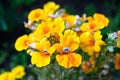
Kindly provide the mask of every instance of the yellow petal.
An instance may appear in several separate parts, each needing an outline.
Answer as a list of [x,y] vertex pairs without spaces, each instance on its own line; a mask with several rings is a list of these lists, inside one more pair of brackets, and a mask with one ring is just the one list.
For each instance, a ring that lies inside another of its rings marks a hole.
[[40,67],[47,66],[49,63],[50,65],[50,55],[48,54],[46,54],[38,52],[33,52],[31,60],[31,63],[37,65],[35,66]]
[[51,47],[50,47],[48,51],[51,56],[55,51],[55,47],[53,46]]
[[20,79],[26,74],[24,70],[24,67],[20,65],[19,65],[15,67],[14,67],[11,72],[12,72],[12,73],[15,77],[16,79]]
[[43,38],[40,42],[36,43],[36,49],[40,50],[41,51],[45,49],[48,50],[50,47],[50,42],[48,40],[44,39]]
[[[64,21],[62,18],[55,18],[55,20],[53,22],[54,25],[52,29],[52,32],[55,33],[61,34],[65,28]],[[59,25],[58,26],[58,24],[59,24]]]
[[0,75],[0,80],[15,80],[15,76],[11,73],[9,72],[5,72]]
[[72,51],[76,50],[79,46],[79,44],[75,42],[74,42],[70,44],[69,47],[71,51]]
[[38,8],[39,9],[35,9],[31,11],[28,15],[28,20],[32,21],[30,22],[37,21],[38,21],[43,18],[43,15],[44,13],[42,9]]
[[16,50],[21,51],[28,48],[28,44],[27,46],[28,40],[28,36],[26,35],[24,35],[20,37],[16,40],[15,45]]
[[94,50],[94,51],[99,52],[100,50],[100,46],[96,44],[95,43]]
[[51,1],[52,2],[49,2],[44,5],[44,9],[46,13],[51,14],[53,14],[60,6]]
[[98,31],[94,33],[94,36],[95,40],[99,40],[103,37],[102,36],[100,31]]
[[95,44],[102,45],[106,45],[104,41],[100,40],[99,40],[95,42],[97,43]]

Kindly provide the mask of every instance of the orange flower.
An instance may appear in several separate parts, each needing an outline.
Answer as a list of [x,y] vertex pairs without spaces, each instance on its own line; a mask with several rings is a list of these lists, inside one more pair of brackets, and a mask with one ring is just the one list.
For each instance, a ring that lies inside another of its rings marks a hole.
[[53,27],[52,29],[53,25],[51,22],[46,23],[48,22],[41,22],[43,23],[39,24],[35,31],[35,33],[39,35],[40,36],[49,38],[47,37],[50,37],[50,35],[52,32]]
[[43,39],[38,43],[36,43],[36,49],[39,51],[34,51],[32,54],[31,63],[37,65],[35,66],[40,67],[47,66],[50,62],[50,58],[52,54],[55,50],[55,48],[51,46],[49,45],[51,45],[49,41],[44,39]]
[[108,26],[109,20],[109,19],[102,14],[96,13],[93,15],[93,19],[98,22],[100,23],[98,24],[103,24],[103,28],[104,27]]
[[116,70],[120,70],[120,53],[116,53],[115,57],[114,60],[115,58],[114,62],[115,68]]
[[92,32],[100,29],[101,27],[100,23],[99,25],[98,22],[94,21],[90,21],[92,22],[83,23],[80,27],[80,30],[84,32],[84,31],[88,31]]
[[94,17],[89,16],[91,17],[88,17],[88,22],[84,23],[80,26],[80,30],[83,31],[95,31],[103,28],[107,26],[108,26],[109,20],[109,19],[102,14],[96,13],[92,16]]
[[81,63],[81,67],[87,75],[89,73],[93,70],[93,68],[92,64],[88,61],[83,61],[82,65]]
[[66,30],[64,33],[64,35],[60,35],[60,43],[57,43],[54,45],[56,49],[56,50],[60,53],[56,55],[56,59],[59,65],[60,65],[66,68],[77,67],[81,64],[82,60],[82,56],[81,55],[74,52],[73,51],[77,49],[79,46],[79,39],[76,35],[76,33],[71,30]]
[[95,57],[91,57],[90,56],[89,61],[83,61],[82,65],[81,66],[81,67],[87,75],[89,73],[94,69],[95,65],[96,61],[95,62]]
[[99,31],[97,31],[93,33],[89,32],[85,32],[80,35],[80,46],[83,51],[88,53],[90,55],[94,55],[94,53],[99,52],[101,49],[100,45],[101,47],[101,45],[105,45],[104,41],[101,40],[102,38],[101,32]]

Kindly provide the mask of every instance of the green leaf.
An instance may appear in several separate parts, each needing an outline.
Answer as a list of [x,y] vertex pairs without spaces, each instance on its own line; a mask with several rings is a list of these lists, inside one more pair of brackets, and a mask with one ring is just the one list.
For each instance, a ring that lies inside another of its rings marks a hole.
[[3,15],[4,13],[3,7],[0,3],[0,15]]
[[85,12],[88,16],[93,15],[96,11],[95,4],[91,3],[92,4],[88,4],[85,8]]
[[63,7],[66,11],[67,13],[75,15],[77,13],[74,8],[71,7],[67,5],[63,6]]
[[31,5],[35,0],[24,0],[24,3],[27,5]]
[[2,64],[6,58],[7,56],[7,52],[6,52],[2,50],[0,50],[0,64]]
[[23,4],[23,0],[12,0],[12,3],[11,0],[9,0],[10,5],[10,9],[13,10],[14,9],[18,9],[18,7],[19,7]]
[[0,17],[0,31],[7,31],[8,29],[5,19],[1,16]]

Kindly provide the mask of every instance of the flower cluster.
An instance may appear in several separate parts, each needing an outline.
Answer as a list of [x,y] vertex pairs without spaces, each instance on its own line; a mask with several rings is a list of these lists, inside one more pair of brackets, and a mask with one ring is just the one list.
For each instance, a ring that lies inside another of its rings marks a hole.
[[23,66],[19,65],[15,67],[10,71],[7,71],[0,74],[0,80],[15,80],[20,79],[26,74]]
[[[49,65],[51,62],[51,58],[55,56],[57,63],[61,66],[65,68],[78,67],[82,66],[80,67],[87,73],[91,72],[93,70],[98,70],[94,68],[99,64],[99,59],[101,56],[108,57],[106,56],[106,52],[111,53],[112,53],[110,47],[113,46],[119,48],[120,46],[120,31],[116,32],[116,34],[111,32],[105,42],[103,39],[103,35],[101,35],[101,29],[107,27],[109,23],[109,19],[105,16],[103,14],[97,13],[96,12],[93,16],[89,16],[87,17],[84,13],[82,16],[69,14],[63,9],[59,9],[60,7],[61,6],[53,2],[48,2],[43,6],[43,10],[42,8],[38,8],[31,11],[28,15],[28,22],[24,22],[26,28],[27,28],[31,29],[31,33],[20,36],[16,41],[15,46],[16,50],[20,51],[25,50],[26,50],[29,55],[31,55],[31,62],[32,64],[38,66],[36,67],[41,67]],[[115,58],[114,63],[116,69],[120,69],[120,55],[119,53],[115,55]],[[104,63],[108,63],[108,59],[106,62],[106,60],[102,62]]]

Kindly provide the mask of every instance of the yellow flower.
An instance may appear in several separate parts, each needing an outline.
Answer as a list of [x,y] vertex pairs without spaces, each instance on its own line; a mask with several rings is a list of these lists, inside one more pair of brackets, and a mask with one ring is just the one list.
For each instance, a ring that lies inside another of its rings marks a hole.
[[0,75],[0,80],[15,80],[15,76],[9,72],[5,72]]
[[94,20],[98,22],[100,23],[98,24],[103,24],[103,28],[104,27],[108,26],[109,20],[109,19],[102,14],[98,13],[95,13],[93,16]]
[[36,43],[36,49],[39,50],[32,53],[31,63],[37,65],[35,66],[40,67],[47,66],[50,62],[50,58],[55,50],[56,49],[52,46],[51,45],[49,41],[45,39],[43,39],[38,43]]
[[53,22],[53,25],[51,31],[52,29],[52,33],[56,33],[61,34],[64,30],[65,29],[64,20],[61,18],[55,18]]
[[30,43],[34,42],[38,42],[41,41],[42,37],[43,39],[43,35],[39,35],[41,34],[37,31],[35,31],[29,34],[29,41]]
[[53,25],[51,22],[45,23],[47,22],[41,22],[43,23],[39,24],[35,31],[36,34],[39,34],[39,36],[48,37],[46,38],[50,37],[50,35],[52,32],[53,27],[52,29]]
[[46,18],[47,15],[46,15],[42,9],[38,8],[39,9],[35,9],[31,11],[28,15],[28,20],[32,22],[35,21],[44,20],[42,19]]
[[116,70],[120,70],[120,53],[116,53],[115,57],[114,60],[115,58],[114,62],[115,68]]
[[84,23],[80,26],[80,30],[84,32],[87,31],[88,31],[92,32],[100,29],[101,27],[100,23],[99,25],[98,22],[94,21],[91,22]]
[[27,35],[22,35],[24,36],[21,36],[16,40],[15,45],[16,50],[20,51],[25,50],[28,48],[28,40],[29,42],[28,37]]
[[51,2],[46,3],[43,8],[46,13],[49,14],[53,14],[60,6],[61,5],[55,4],[55,3],[51,1]]
[[67,27],[67,28],[71,28],[74,27],[76,19],[77,18],[73,15],[66,15],[62,18],[66,21]]
[[89,32],[85,32],[80,35],[80,46],[83,51],[88,53],[90,55],[94,55],[94,53],[99,52],[101,49],[100,45],[101,47],[101,45],[105,45],[104,41],[101,40],[102,38],[101,32],[99,31],[97,31],[93,33]]
[[120,31],[118,31],[118,37],[117,46],[120,47]]
[[54,44],[54,45],[56,49],[56,50],[60,53],[56,55],[56,59],[59,65],[60,65],[66,68],[77,67],[81,64],[82,60],[82,56],[81,55],[74,52],[72,51],[75,51],[79,46],[79,39],[76,35],[76,33],[71,30],[66,30],[64,33],[64,35],[61,34],[60,37],[60,43],[58,43]]
[[109,20],[109,19],[102,14],[96,13],[92,16],[94,17],[89,16],[91,17],[88,17],[88,22],[84,23],[80,26],[80,30],[83,31],[95,31],[103,28],[107,26],[108,26]]
[[25,70],[23,66],[19,65],[15,67],[11,70],[11,72],[15,77],[17,79],[21,79],[24,75],[25,77],[26,72],[25,74]]

